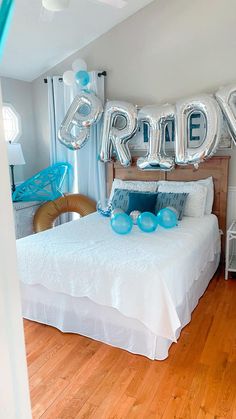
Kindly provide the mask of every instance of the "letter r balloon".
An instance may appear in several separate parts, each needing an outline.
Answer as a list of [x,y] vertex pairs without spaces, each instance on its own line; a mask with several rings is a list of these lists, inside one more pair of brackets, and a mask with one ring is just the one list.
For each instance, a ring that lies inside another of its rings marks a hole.
[[[134,135],[137,129],[137,111],[135,106],[129,103],[120,101],[107,101],[104,112],[103,129],[102,133],[100,157],[101,161],[106,162],[110,161],[112,157],[113,148],[114,149],[120,162],[122,166],[128,167],[131,163],[131,156],[130,151],[128,146],[128,142]],[[122,128],[117,127],[116,122],[118,117],[122,117],[124,121]]]

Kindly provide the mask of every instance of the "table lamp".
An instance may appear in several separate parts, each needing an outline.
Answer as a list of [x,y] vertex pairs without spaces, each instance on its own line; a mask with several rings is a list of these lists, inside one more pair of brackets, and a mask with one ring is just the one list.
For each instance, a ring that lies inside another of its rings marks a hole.
[[18,143],[8,143],[8,157],[9,165],[11,170],[12,186],[12,193],[14,192],[16,188],[15,184],[14,175],[14,166],[17,165],[23,165],[25,164],[25,160],[23,154],[21,145]]

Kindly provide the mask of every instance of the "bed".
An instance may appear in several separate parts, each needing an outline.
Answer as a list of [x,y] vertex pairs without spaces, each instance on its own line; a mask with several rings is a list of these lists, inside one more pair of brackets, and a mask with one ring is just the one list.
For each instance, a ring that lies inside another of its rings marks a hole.
[[228,178],[228,159],[223,157],[215,157],[201,165],[198,172],[189,167],[177,169],[173,173],[138,172],[134,164],[130,169],[124,169],[116,163],[109,164],[108,173],[108,189],[114,178],[137,180],[158,180],[164,177],[184,180],[199,179],[213,175],[215,188],[214,213],[200,218],[184,217],[177,227],[169,231],[160,228],[154,233],[149,235],[142,233],[135,226],[131,234],[123,237],[114,234],[109,225],[109,220],[95,213],[83,218],[17,241],[18,263],[21,286],[23,317],[56,327],[64,332],[74,332],[152,359],[162,360],[166,358],[171,344],[177,340],[183,327],[190,321],[192,312],[208,285],[218,266],[220,258],[220,239],[219,228],[225,232],[227,182]]

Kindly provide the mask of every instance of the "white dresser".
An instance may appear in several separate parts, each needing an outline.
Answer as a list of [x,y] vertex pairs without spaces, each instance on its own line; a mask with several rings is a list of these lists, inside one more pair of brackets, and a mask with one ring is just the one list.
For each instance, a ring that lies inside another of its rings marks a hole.
[[17,239],[33,234],[33,218],[36,211],[43,203],[43,202],[38,201],[34,201],[32,202],[14,202],[13,205],[14,211],[15,227],[16,239]]

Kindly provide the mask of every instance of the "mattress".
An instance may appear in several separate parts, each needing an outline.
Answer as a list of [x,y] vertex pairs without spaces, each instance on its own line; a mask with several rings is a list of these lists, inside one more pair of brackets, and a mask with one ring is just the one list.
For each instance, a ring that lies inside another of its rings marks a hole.
[[[35,289],[38,297],[43,293],[53,297],[45,306],[55,308],[55,317],[59,316],[58,308],[68,314],[68,308],[73,300],[73,306],[87,307],[87,318],[93,318],[94,307],[99,308],[110,325],[110,329],[123,330],[121,326],[130,322],[136,330],[140,328],[161,341],[170,343],[176,341],[183,326],[190,318],[191,312],[210,280],[208,274],[201,284],[200,278],[209,268],[212,275],[219,258],[219,234],[217,218],[213,215],[197,218],[185,217],[176,228],[169,230],[159,229],[153,234],[144,234],[135,227],[129,236],[117,236],[110,228],[108,219],[102,218],[96,213],[84,218],[20,240],[17,243],[19,274],[22,285],[23,305],[23,316],[30,318],[27,312],[31,297],[34,305],[41,311],[39,307],[43,300],[33,298]],[[153,359],[161,359],[152,346],[152,351],[140,351]],[[75,324],[71,318],[71,329],[67,321],[66,329],[87,335],[85,331],[75,330]],[[192,291],[199,287],[196,293],[196,301],[187,308],[187,299],[192,300]],[[48,322],[35,315],[33,319],[52,325],[52,319]],[[115,320],[110,318],[111,313],[116,313],[119,319],[117,326]],[[179,312],[184,308],[186,312],[184,316]],[[107,343],[115,344],[109,338]],[[56,319],[53,325],[58,326]],[[114,345],[126,348],[125,345]],[[91,337],[97,338],[95,333]]]

